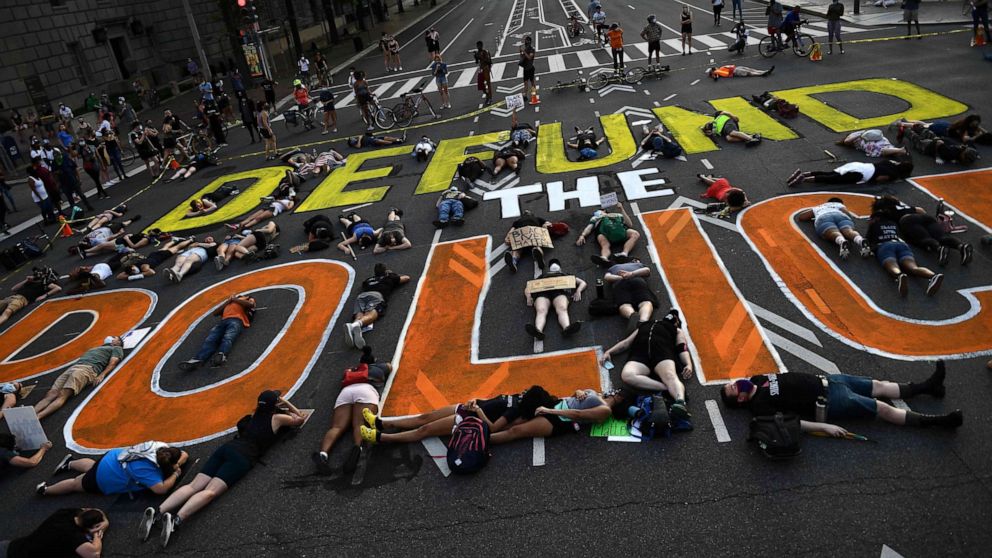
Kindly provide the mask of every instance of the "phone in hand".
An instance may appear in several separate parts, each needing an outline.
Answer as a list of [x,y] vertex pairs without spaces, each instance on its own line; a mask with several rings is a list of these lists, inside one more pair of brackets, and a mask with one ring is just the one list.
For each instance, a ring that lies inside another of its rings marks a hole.
[[612,370],[614,367],[613,361],[608,359],[604,361],[603,366],[606,370]]

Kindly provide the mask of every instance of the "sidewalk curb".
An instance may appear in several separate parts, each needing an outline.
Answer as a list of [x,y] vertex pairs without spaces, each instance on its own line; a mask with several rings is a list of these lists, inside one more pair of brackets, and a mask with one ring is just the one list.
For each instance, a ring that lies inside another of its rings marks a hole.
[[[851,24],[869,28],[878,27],[888,27],[894,25],[901,25],[902,21],[896,22],[871,24],[852,19],[853,13],[853,6],[852,12],[846,13],[840,19]],[[960,21],[920,21],[920,26],[937,25],[956,25],[964,23],[969,23],[972,21],[962,16]],[[826,20],[827,18],[826,10],[822,9],[818,6],[802,6],[803,13],[811,14]],[[768,5],[770,0],[753,0],[757,3]],[[871,0],[863,0],[864,4],[868,5],[872,5]],[[894,8],[898,13],[903,11],[899,8]],[[867,15],[863,13],[855,17],[862,17]]]

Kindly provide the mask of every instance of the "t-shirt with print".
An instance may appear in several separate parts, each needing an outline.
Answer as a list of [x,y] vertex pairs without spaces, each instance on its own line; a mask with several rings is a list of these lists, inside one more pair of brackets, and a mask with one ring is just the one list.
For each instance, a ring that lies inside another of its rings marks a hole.
[[367,279],[362,283],[363,292],[369,292],[373,291],[378,292],[385,298],[388,298],[391,294],[400,284],[400,276],[393,272],[389,272],[382,276],[374,276]]
[[662,36],[663,28],[658,22],[648,24],[643,30],[642,35],[644,36],[645,40],[651,42],[660,40]]
[[106,368],[113,357],[119,359],[123,358],[123,350],[122,346],[105,345],[89,350],[78,359],[75,364],[80,365],[89,365],[99,374]]
[[898,226],[895,222],[884,217],[882,218],[877,218],[870,223],[867,235],[870,245],[877,246],[885,242],[896,241],[902,241],[898,234]]
[[758,387],[749,402],[748,406],[754,416],[764,416],[773,415],[777,412],[790,412],[811,420],[815,415],[815,406],[817,397],[826,395],[821,379],[815,375],[798,372],[783,374],[756,375],[749,380]]
[[69,557],[77,556],[76,549],[81,545],[91,541],[86,532],[75,523],[75,517],[82,510],[73,508],[66,508],[57,511],[49,517],[32,533],[24,537],[12,540],[9,544],[7,551],[7,558]]

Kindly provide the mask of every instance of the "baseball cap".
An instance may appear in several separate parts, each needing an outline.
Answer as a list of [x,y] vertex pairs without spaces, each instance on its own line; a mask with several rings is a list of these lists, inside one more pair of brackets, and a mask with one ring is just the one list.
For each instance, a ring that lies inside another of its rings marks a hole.
[[280,398],[281,392],[278,390],[266,390],[259,394],[257,403],[259,407],[274,407]]

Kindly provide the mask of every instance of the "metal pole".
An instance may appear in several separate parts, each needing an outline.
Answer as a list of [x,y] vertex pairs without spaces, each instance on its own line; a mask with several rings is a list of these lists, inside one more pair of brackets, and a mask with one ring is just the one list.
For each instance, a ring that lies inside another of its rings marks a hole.
[[859,16],[860,12],[860,0],[854,0],[854,14]]
[[183,8],[185,12],[196,50],[200,59],[201,71],[209,81],[212,77],[208,61],[204,50],[203,50],[200,38],[196,24],[195,18],[190,8],[188,0],[182,0]]

